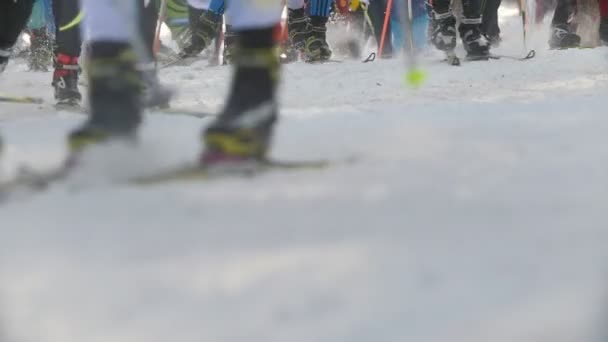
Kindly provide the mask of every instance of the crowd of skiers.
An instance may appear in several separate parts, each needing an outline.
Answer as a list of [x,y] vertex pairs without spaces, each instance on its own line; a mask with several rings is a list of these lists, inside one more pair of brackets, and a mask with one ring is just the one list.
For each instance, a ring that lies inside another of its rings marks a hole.
[[[228,5],[222,0],[139,0],[129,1],[95,0],[7,0],[0,2],[0,72],[4,69],[12,53],[12,48],[29,21],[30,47],[30,67],[43,70],[52,58],[54,68],[52,83],[58,105],[79,106],[82,97],[78,87],[82,41],[80,32],[87,32],[87,71],[90,112],[89,119],[69,136],[69,143],[74,151],[80,151],[86,146],[110,139],[133,136],[139,124],[143,107],[167,106],[171,93],[159,85],[155,60],[155,33],[160,12],[181,49],[175,58],[184,59],[195,58],[221,36],[224,43],[223,60],[235,67],[231,91],[220,115],[202,134],[204,150],[201,160],[205,162],[239,159],[259,159],[265,157],[278,113],[275,96],[279,75],[281,55],[286,62],[300,58],[311,63],[327,61],[333,54],[326,35],[329,18],[334,14],[346,15],[360,22],[383,48],[379,57],[390,57],[400,41],[387,23],[386,13],[391,12],[394,19],[399,19],[401,0],[289,0],[285,1],[231,0]],[[502,0],[462,0],[461,14],[454,13],[451,0],[410,0],[413,18],[428,18],[428,40],[438,49],[448,51],[455,48],[458,34],[468,55],[480,59],[489,55],[490,47],[501,42],[497,12]],[[577,11],[577,0],[557,0],[549,43],[551,48],[571,48],[581,44],[573,19]],[[277,53],[277,33],[284,6],[287,7],[287,37],[282,53]],[[599,0],[601,20],[599,38],[608,43],[608,0]],[[80,19],[84,16],[85,30],[81,29]],[[400,30],[400,25],[392,25],[393,30]],[[161,12],[161,4],[167,8]]]

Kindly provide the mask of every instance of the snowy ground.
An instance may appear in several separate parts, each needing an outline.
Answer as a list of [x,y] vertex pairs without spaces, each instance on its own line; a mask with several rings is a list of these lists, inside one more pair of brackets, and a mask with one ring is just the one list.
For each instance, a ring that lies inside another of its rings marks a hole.
[[[608,160],[606,95],[608,91],[608,49],[548,51],[543,29],[531,41],[539,56],[526,62],[508,60],[468,63],[457,69],[437,62],[441,56],[430,52],[422,57],[428,80],[420,90],[407,89],[402,83],[403,64],[400,60],[354,63],[286,66],[282,92],[283,116],[273,153],[278,156],[303,158],[359,156],[359,163],[320,171],[268,174],[252,180],[229,179],[206,183],[179,183],[143,188],[113,185],[107,178],[167,166],[194,158],[199,149],[197,135],[206,121],[188,117],[149,115],[142,130],[140,146],[133,152],[110,146],[71,180],[37,196],[0,205],[0,342],[271,341],[377,341],[558,342],[601,341],[602,310],[608,310],[608,222]],[[6,178],[23,162],[45,167],[60,163],[64,155],[64,135],[84,118],[35,107],[3,104],[0,108],[0,126],[6,146],[2,169]],[[163,69],[162,80],[181,88],[175,106],[215,110],[222,102],[230,69],[199,64],[189,68]],[[51,101],[50,74],[28,72],[17,62],[0,78],[0,92],[40,95]],[[522,54],[520,24],[515,16],[504,22],[505,44],[496,52]]]

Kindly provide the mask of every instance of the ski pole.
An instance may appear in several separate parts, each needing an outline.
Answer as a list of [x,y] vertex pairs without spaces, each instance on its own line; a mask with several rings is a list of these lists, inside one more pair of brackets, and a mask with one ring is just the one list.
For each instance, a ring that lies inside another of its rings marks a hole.
[[389,22],[390,20],[392,5],[392,0],[388,0],[385,12],[385,16],[381,36],[378,54],[382,56],[384,49],[384,45]]
[[160,50],[160,34],[163,22],[164,22],[166,18],[167,8],[167,1],[165,0],[161,0],[160,5],[159,14],[154,40],[154,52],[155,56]]
[[518,2],[520,13],[522,20],[522,30],[523,38],[524,50],[527,51],[527,20],[528,22],[527,15],[527,4],[526,0],[519,0]]

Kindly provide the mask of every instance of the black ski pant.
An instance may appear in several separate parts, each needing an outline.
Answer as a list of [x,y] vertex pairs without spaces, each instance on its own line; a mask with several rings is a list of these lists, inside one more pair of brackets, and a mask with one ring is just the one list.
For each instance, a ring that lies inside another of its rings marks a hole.
[[[378,46],[380,45],[381,38],[385,17],[387,6],[387,0],[370,0],[368,8],[368,14],[372,23],[374,33]],[[391,40],[391,35],[392,37],[390,23],[387,28],[387,29],[384,47],[384,51],[380,52],[381,56],[384,55],[391,55],[393,50]],[[400,0],[393,0],[398,1]]]
[[483,13],[481,30],[483,34],[485,34],[490,37],[498,37],[500,34],[500,29],[498,23],[498,10],[501,4],[501,0],[482,0],[482,5]]
[[[462,0],[462,13],[461,24],[468,25],[477,25],[481,24],[482,4],[481,0]],[[441,19],[451,14],[452,4],[452,0],[427,0],[427,5],[432,9],[431,18],[436,19]]]
[[59,29],[65,26],[72,22],[80,14],[79,0],[53,0],[53,14],[55,18],[56,31],[55,50],[55,54],[63,54],[72,57],[79,57],[81,53],[81,49],[82,43],[80,33],[80,25],[76,25],[63,31]]
[[146,49],[150,56],[154,56],[154,42],[157,22],[159,17],[158,9],[157,9],[153,0],[146,8],[144,5],[144,0],[140,1],[141,7],[141,32],[145,45]]
[[557,4],[552,21],[552,27],[560,26],[564,27],[569,25],[577,10],[577,0],[557,0]]
[[33,0],[18,0],[15,2],[12,0],[0,0],[0,49],[10,49],[16,42],[20,34],[26,25],[32,11],[33,4]]

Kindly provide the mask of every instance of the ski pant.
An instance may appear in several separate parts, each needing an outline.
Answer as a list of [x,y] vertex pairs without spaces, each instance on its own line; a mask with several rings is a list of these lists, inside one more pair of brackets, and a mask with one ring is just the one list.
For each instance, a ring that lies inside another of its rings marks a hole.
[[481,29],[482,33],[487,35],[491,37],[499,36],[500,30],[498,23],[498,10],[501,4],[501,0],[482,0],[483,15]]
[[299,9],[304,7],[305,5],[305,0],[287,0],[287,7],[290,9]]
[[189,6],[197,9],[208,10],[210,6],[211,2],[211,0],[187,0],[187,2]]
[[[577,0],[557,0],[557,4],[552,21],[552,26],[565,26],[569,25],[576,14],[578,9],[578,5]],[[608,18],[608,0],[598,0],[599,4],[600,16],[603,18]]]
[[[481,16],[482,12],[482,5],[481,0],[462,0],[462,15],[460,19],[460,24],[471,25],[480,25],[482,22]],[[430,9],[430,17],[435,20],[441,20],[453,16],[452,9],[452,0],[427,0],[427,4]]]
[[20,34],[26,25],[31,13],[33,5],[33,0],[19,0],[15,2],[14,1],[2,0],[0,3],[0,50],[9,50],[16,42]]
[[565,26],[569,25],[577,11],[577,0],[557,0],[557,5],[555,9],[554,14],[552,21],[552,27],[559,26]]
[[[133,34],[139,30],[136,26],[138,22],[134,22],[133,18],[137,18],[138,12],[138,4],[132,1],[118,0],[82,0],[83,8],[87,16],[85,23],[85,31],[89,39],[93,41],[126,42],[130,42]],[[280,20],[282,9],[281,0],[233,0],[229,2],[227,14],[235,30],[274,27]]]
[[208,10],[216,14],[223,15],[226,10],[226,0],[188,0],[188,5],[197,9]]
[[[309,15],[312,16],[329,17],[329,16],[334,0],[308,0],[309,10]],[[305,0],[287,0],[287,7],[290,9],[299,9],[305,7]]]
[[312,18],[312,16],[325,17],[329,17],[330,12],[333,2],[333,0],[310,0],[309,3],[310,8],[309,9],[309,14]]
[[[381,38],[383,26],[385,18],[388,0],[371,0],[368,6],[368,14],[372,23],[374,33],[378,46],[380,45]],[[386,35],[386,36],[390,38],[386,39],[385,38],[384,51],[380,52],[381,54],[390,55],[392,54],[392,45],[390,37],[392,36],[391,25],[388,25]]]
[[218,15],[223,15],[225,11],[226,7],[226,5],[225,0],[212,0],[209,6],[209,11],[210,11]]
[[[137,35],[143,38],[144,45],[149,55],[153,54],[154,37],[158,18],[158,11],[152,2],[145,8],[143,0],[137,2],[118,0],[82,0],[83,10],[88,14],[84,22],[84,27],[88,40],[95,41],[124,42],[130,42]],[[71,0],[59,0],[62,1],[73,1]]]
[[141,26],[141,32],[146,49],[149,56],[155,56],[154,47],[154,43],[156,31],[157,22],[159,17],[158,10],[152,0],[146,8],[144,0],[140,0]]
[[55,18],[56,33],[55,46],[55,53],[75,57],[79,57],[81,53],[81,47],[82,43],[80,33],[80,25],[76,25],[73,27],[62,30],[60,28],[69,24],[79,15],[80,11],[78,0],[53,0],[53,15]]

